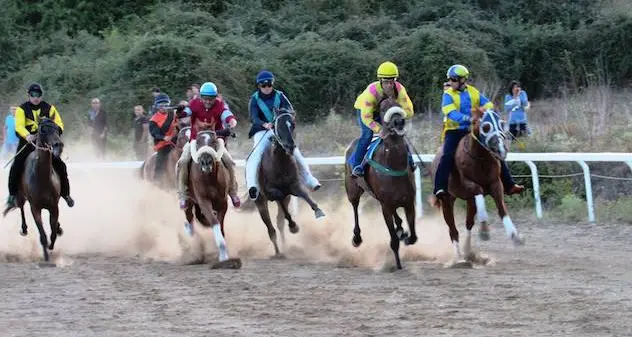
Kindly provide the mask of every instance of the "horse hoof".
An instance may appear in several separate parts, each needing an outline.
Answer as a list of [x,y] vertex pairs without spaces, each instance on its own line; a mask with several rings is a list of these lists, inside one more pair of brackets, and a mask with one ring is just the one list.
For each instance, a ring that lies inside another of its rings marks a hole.
[[418,239],[415,235],[414,237],[407,237],[404,242],[405,242],[406,245],[412,245],[416,243]]
[[482,230],[482,228],[479,232],[479,239],[483,241],[489,241],[491,237],[489,230]]
[[325,216],[325,213],[320,209],[316,209],[315,212],[315,218],[317,218],[317,219]]
[[362,239],[360,235],[358,235],[353,237],[352,242],[353,246],[357,248],[358,247],[362,244]]
[[288,225],[288,226],[290,233],[295,234],[299,232],[299,228],[297,224],[293,222],[292,223]]
[[280,253],[278,253],[276,254],[272,256],[271,255],[271,259],[278,260],[283,260],[287,258],[284,254]]
[[58,226],[56,231],[58,236],[62,236],[64,232],[62,228],[60,227],[62,226]]
[[232,258],[234,259],[230,259],[216,263],[210,268],[214,269],[239,269],[242,267],[242,263],[241,259],[237,258]]
[[20,230],[20,235],[24,237],[28,235],[26,234],[28,234],[26,229],[25,229],[21,231]]
[[400,241],[404,241],[405,239],[409,238],[409,233],[408,233],[402,229],[400,229],[396,231],[396,235]]
[[511,238],[515,246],[522,246],[525,244],[525,240],[518,235],[519,234],[514,233]]
[[453,261],[451,265],[448,267],[455,269],[469,269],[473,268],[473,264],[471,261],[467,261],[464,260],[460,261]]

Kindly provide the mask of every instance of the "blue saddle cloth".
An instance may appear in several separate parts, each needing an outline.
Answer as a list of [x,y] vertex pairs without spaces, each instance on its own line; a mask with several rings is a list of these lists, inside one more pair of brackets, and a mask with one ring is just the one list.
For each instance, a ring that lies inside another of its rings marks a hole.
[[371,141],[370,145],[369,143],[367,154],[365,155],[363,163],[366,165],[367,161],[373,158],[374,153],[378,146],[382,141],[383,140],[379,137],[374,137]]

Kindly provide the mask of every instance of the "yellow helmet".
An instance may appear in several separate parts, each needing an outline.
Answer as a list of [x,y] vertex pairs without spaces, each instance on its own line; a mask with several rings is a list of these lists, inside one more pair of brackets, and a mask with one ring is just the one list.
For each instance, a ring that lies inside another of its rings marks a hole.
[[393,63],[389,61],[388,61],[381,64],[380,65],[377,70],[377,77],[380,78],[395,78],[399,77],[399,74],[397,66]]

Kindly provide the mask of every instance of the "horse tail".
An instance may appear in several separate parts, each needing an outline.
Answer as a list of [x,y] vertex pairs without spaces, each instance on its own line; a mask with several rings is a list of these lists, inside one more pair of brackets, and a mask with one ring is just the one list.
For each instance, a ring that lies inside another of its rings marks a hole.
[[427,200],[430,205],[431,206],[437,209],[441,209],[441,199],[437,198],[434,194],[431,194],[428,198]]
[[6,205],[6,207],[3,212],[3,217],[7,217],[5,216],[12,210],[18,207],[11,205]]

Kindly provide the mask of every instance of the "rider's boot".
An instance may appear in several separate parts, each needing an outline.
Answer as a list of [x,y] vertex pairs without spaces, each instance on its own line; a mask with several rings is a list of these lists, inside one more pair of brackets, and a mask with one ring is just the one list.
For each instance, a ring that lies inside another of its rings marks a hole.
[[188,189],[189,171],[189,161],[191,158],[191,154],[190,143],[188,143],[184,146],[182,154],[176,165],[179,202],[179,206],[182,210],[187,208],[188,197],[189,193]]

